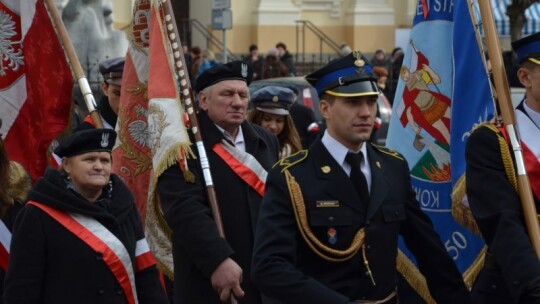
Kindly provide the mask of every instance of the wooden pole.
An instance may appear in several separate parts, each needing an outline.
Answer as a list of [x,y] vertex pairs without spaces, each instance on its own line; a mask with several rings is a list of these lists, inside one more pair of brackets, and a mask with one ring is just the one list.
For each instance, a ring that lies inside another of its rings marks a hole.
[[518,190],[528,232],[533,248],[540,259],[540,230],[535,203],[532,194],[530,184],[525,167],[520,138],[515,127],[516,124],[514,110],[511,101],[507,79],[501,51],[493,17],[490,1],[485,0],[478,1],[487,44],[487,48],[492,67],[494,83],[498,98],[498,102],[502,118],[513,149],[516,163],[517,171]]
[[[223,224],[215,191],[209,162],[206,153],[200,127],[199,126],[194,96],[192,89],[179,35],[172,7],[170,0],[160,0],[162,11],[163,9],[164,22],[164,26],[166,30],[166,36],[173,53],[174,66],[176,74],[178,75],[182,98],[181,101],[187,113],[188,113],[191,126],[191,130],[194,136],[196,145],[198,149],[200,163],[203,171],[204,178],[206,185],[206,191],[210,208],[218,231],[221,237],[225,238],[225,234]],[[231,290],[230,301],[231,304],[236,304],[237,300]]]
[[70,65],[75,78],[78,83],[85,101],[87,108],[96,128],[103,128],[103,124],[99,113],[97,110],[97,106],[90,87],[72,43],[70,39],[64,24],[60,16],[53,0],[44,0],[46,6],[52,21],[56,29],[57,34],[60,41],[64,47],[65,52],[68,62]]

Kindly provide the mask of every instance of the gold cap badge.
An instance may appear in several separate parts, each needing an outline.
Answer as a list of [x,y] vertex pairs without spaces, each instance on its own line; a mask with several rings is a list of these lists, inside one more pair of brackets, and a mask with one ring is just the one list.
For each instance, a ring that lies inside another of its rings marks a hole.
[[277,96],[273,96],[272,99],[273,102],[278,102],[279,101],[279,97],[276,95]]
[[353,57],[357,59],[354,62],[355,66],[360,67],[358,68],[363,68],[365,66],[365,62],[362,58],[362,55],[360,51],[355,50],[354,52],[353,50]]

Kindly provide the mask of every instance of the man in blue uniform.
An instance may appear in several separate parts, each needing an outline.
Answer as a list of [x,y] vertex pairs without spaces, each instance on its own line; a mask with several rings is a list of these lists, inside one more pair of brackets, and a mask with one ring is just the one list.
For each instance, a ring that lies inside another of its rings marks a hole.
[[320,97],[319,109],[328,126],[322,137],[316,140],[310,148],[280,161],[269,174],[256,232],[251,278],[263,294],[286,303],[398,303],[396,259],[398,254],[398,235],[403,236],[405,242],[418,261],[419,269],[426,278],[431,296],[439,303],[469,303],[469,294],[458,270],[442,244],[431,223],[420,207],[410,183],[408,164],[398,152],[368,143],[376,116],[378,91],[375,78],[360,52],[356,51],[305,77],[317,90]]
[[[483,268],[473,286],[472,295],[474,303],[500,304],[505,303],[540,303],[540,262],[536,253],[531,244],[524,220],[520,198],[517,191],[515,163],[513,153],[504,129],[493,124],[484,124],[473,132],[467,142],[466,155],[466,191],[470,207],[479,229],[488,247]],[[521,102],[515,110],[516,123],[520,136],[525,165],[534,199],[536,210],[540,210],[540,143],[539,139],[540,133],[540,32],[513,42],[512,46],[517,55],[519,65],[517,77],[526,90],[526,99]]]

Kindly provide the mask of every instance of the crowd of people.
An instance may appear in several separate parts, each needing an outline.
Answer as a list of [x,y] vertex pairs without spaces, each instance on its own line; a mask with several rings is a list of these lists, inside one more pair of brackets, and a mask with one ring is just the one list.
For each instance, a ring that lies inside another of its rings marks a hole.
[[[411,303],[400,295],[396,265],[399,237],[413,254],[432,298],[438,303],[538,303],[540,299],[540,264],[528,237],[516,185],[516,160],[510,156],[512,147],[503,128],[487,122],[473,132],[467,144],[467,191],[471,210],[488,248],[482,270],[471,291],[465,285],[462,275],[447,252],[429,217],[423,212],[412,188],[408,164],[399,152],[370,143],[377,115],[377,99],[382,91],[392,95],[397,77],[407,78],[401,67],[404,52],[397,47],[388,58],[382,50],[376,51],[372,60],[344,46],[342,56],[304,77],[319,94],[319,110],[327,126],[306,144],[308,126],[300,127],[294,116],[298,92],[290,86],[266,86],[250,94],[249,85],[254,79],[295,75],[295,66],[285,44],[279,42],[263,58],[254,44],[247,59],[218,64],[211,51],[193,47],[186,58],[199,104],[198,125],[203,132],[204,155],[194,148],[194,156],[168,167],[156,180],[160,207],[169,229],[175,272],[171,290],[164,284],[145,236],[132,192],[112,170],[112,154],[124,61],[121,57],[101,62],[104,98],[97,103],[105,128],[98,128],[90,116],[53,150],[58,162],[32,185],[22,166],[9,160],[0,137],[0,238],[0,296],[4,303],[246,303],[250,304],[295,303]],[[537,208],[540,196],[538,135],[540,127],[540,32],[512,43],[520,64],[516,76],[526,89],[526,99],[515,109],[525,151],[525,168],[531,175],[531,186]],[[214,195],[219,206],[221,227],[217,227],[205,181],[203,156],[212,170]],[[187,167],[193,175],[184,174]]]

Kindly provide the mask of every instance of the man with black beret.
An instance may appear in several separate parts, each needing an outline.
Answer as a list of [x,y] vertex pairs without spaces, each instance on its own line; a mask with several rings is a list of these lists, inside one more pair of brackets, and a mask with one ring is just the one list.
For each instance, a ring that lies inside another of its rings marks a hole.
[[369,143],[375,119],[379,92],[374,75],[360,52],[355,51],[305,77],[316,89],[320,98],[319,110],[328,125],[322,137],[317,139],[309,148],[280,161],[269,173],[256,231],[251,275],[253,281],[263,294],[285,303],[335,304],[356,303],[398,303],[397,284],[398,237],[402,236],[407,246],[414,255],[428,283],[430,293],[437,303],[469,303],[468,292],[459,271],[447,253],[429,218],[421,209],[411,186],[408,164],[398,152]]
[[[115,129],[117,120],[121,93],[121,88],[124,65],[125,61],[125,57],[119,57],[102,61],[99,65],[99,71],[103,78],[101,84],[101,88],[103,95],[97,103],[97,110],[99,111],[104,128]],[[76,130],[86,129],[95,127],[95,124],[90,116],[88,115],[81,124],[77,126]]]
[[209,209],[205,188],[205,182],[198,155],[197,159],[189,158],[186,165],[195,176],[194,180],[185,176],[180,164],[169,168],[158,178],[158,189],[163,214],[172,232],[174,267],[174,303],[198,303],[205,304],[227,302],[233,295],[242,303],[263,303],[260,293],[253,285],[249,276],[250,270],[254,231],[263,194],[267,171],[278,159],[279,148],[277,138],[259,127],[245,121],[249,98],[248,86],[252,79],[253,72],[249,65],[241,60],[215,66],[198,76],[195,90],[198,95],[201,110],[198,114],[199,128],[202,134],[206,153],[212,174],[213,184],[222,219],[226,240],[220,236]]
[[[483,268],[479,274],[472,289],[472,296],[474,303],[540,303],[540,262],[531,242],[524,218],[521,201],[516,184],[516,168],[520,168],[514,159],[513,147],[504,126],[488,123],[474,130],[468,140],[466,148],[466,191],[469,204],[477,225],[488,247]],[[536,211],[540,210],[540,134],[540,32],[513,42],[512,47],[517,56],[518,64],[517,77],[525,89],[525,98],[515,109],[516,126],[519,134],[525,167],[530,183]]]

